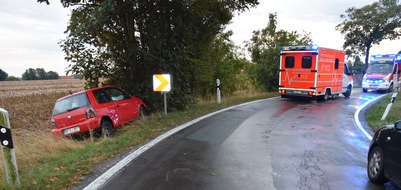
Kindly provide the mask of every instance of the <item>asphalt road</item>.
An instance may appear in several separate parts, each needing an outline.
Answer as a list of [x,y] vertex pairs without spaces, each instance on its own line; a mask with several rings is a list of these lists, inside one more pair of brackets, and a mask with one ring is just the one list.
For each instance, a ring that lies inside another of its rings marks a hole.
[[[371,93],[362,93],[360,89],[355,89],[350,98],[341,97],[324,102],[316,102],[276,98],[257,102],[233,108],[199,121],[163,140],[139,155],[109,175],[111,178],[100,180],[104,184],[97,186],[87,186],[87,190],[93,187],[103,189],[176,190],[217,189],[215,190],[274,189],[285,190],[292,189],[299,190],[310,189],[346,189],[369,190],[400,189],[393,184],[376,185],[369,182],[366,172],[367,158],[369,139],[355,123],[354,115],[358,107],[383,94]],[[365,125],[362,117],[361,124]]]

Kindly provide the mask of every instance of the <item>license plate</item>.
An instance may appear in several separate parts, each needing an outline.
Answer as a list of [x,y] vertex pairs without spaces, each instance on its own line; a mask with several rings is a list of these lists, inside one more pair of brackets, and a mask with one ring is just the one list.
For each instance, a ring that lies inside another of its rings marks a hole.
[[379,86],[376,85],[370,85],[370,89],[375,89]]
[[295,94],[301,94],[303,92],[299,91],[294,91]]
[[79,132],[80,131],[80,127],[78,126],[76,127],[75,127],[64,130],[64,135],[70,134],[75,132]]

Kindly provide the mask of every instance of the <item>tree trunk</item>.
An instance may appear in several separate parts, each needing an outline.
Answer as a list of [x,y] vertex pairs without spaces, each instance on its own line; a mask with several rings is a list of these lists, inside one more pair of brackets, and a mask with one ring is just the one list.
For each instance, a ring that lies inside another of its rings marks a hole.
[[366,48],[366,51],[365,56],[366,54],[365,59],[365,63],[363,72],[363,76],[365,74],[369,66],[369,58],[370,54],[369,56],[370,52],[370,46],[369,44]]

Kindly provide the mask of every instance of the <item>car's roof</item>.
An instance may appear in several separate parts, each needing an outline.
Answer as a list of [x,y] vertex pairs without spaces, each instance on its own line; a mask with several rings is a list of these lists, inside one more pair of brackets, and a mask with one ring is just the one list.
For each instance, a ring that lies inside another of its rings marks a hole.
[[58,99],[57,101],[61,100],[66,99],[73,96],[87,92],[96,90],[100,89],[109,88],[118,88],[115,86],[104,86],[100,87],[92,88],[84,90],[77,92],[71,94]]

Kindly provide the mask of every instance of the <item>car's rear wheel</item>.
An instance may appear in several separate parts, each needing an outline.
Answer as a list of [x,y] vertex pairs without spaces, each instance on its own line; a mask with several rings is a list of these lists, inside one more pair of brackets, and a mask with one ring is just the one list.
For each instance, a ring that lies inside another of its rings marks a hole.
[[388,178],[385,177],[384,172],[383,152],[379,146],[373,148],[368,157],[368,166],[367,168],[368,172],[368,176],[371,182],[376,183],[385,183],[389,181]]
[[103,120],[100,127],[100,135],[98,136],[105,137],[112,137],[114,134],[114,129],[111,123],[105,120]]
[[363,89],[364,94],[365,93],[369,91],[367,89]]

